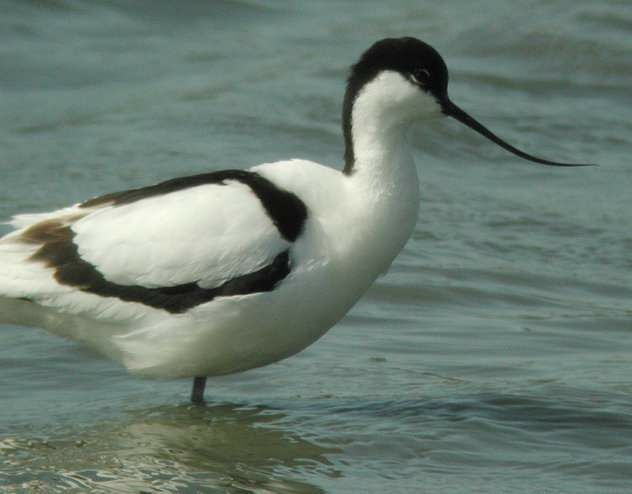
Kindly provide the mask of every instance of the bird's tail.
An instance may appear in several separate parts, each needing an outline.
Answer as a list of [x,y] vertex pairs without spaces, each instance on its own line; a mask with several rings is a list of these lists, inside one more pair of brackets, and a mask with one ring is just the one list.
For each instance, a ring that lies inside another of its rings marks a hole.
[[34,304],[24,299],[0,297],[0,325],[34,326],[38,326],[40,320],[38,308],[34,307]]
[[45,266],[32,260],[31,257],[40,246],[20,240],[21,228],[0,238],[0,323],[4,324],[27,325],[32,325],[41,317],[32,301],[34,295],[47,291],[51,282],[51,276],[46,274]]

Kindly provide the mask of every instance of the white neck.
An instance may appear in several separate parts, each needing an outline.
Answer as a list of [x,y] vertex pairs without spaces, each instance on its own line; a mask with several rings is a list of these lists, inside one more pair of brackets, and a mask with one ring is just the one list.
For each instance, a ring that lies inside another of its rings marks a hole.
[[350,179],[364,190],[359,193],[368,195],[372,201],[383,199],[394,195],[399,202],[417,201],[418,185],[417,176],[410,145],[407,138],[408,130],[419,110],[416,105],[410,105],[409,100],[418,100],[420,91],[407,81],[397,72],[384,71],[363,87],[355,99],[350,116],[354,163]]
[[365,86],[355,99],[350,117],[354,160],[353,170],[348,179],[352,192],[355,214],[366,219],[356,223],[355,233],[356,241],[368,246],[363,251],[372,264],[384,271],[408,239],[416,223],[419,199],[419,185],[411,148],[407,138],[407,132],[417,111],[411,113],[405,100],[418,96],[418,89],[414,88],[396,72],[383,72]]
[[417,183],[417,176],[412,155],[412,150],[407,138],[408,130],[408,125],[400,122],[389,122],[376,118],[374,114],[363,115],[363,109],[360,105],[354,113],[354,122],[360,122],[353,126],[353,137],[355,148],[355,159],[354,170],[351,179],[359,184],[363,184],[370,195],[399,194],[403,192],[402,188],[411,180]]
[[346,95],[350,103],[348,113],[344,117],[348,122],[342,127],[346,129],[346,145],[352,149],[345,154],[352,158],[352,162],[347,164],[346,171],[357,180],[363,180],[376,190],[392,188],[401,194],[406,181],[416,179],[410,146],[407,140],[407,130],[415,120],[436,118],[441,115],[441,108],[433,96],[421,90],[398,72],[386,70],[379,73],[354,95]]

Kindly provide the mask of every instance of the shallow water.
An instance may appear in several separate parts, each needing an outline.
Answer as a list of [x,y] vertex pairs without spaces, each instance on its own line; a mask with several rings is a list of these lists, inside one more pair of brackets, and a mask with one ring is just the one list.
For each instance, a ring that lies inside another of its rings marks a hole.
[[298,156],[340,166],[339,109],[347,67],[373,41],[384,36],[414,35],[430,42],[443,54],[451,70],[451,98],[513,144],[550,159],[596,162],[600,167],[576,169],[543,168],[517,160],[453,121],[414,130],[423,199],[417,229],[390,271],[328,335],[301,354],[269,367],[209,381],[207,407],[188,406],[189,381],[142,381],[79,346],[32,329],[0,327],[0,489],[4,492],[299,492],[565,493],[628,492],[632,481],[632,166],[631,162],[632,6],[626,1],[484,2],[349,2],[221,2],[5,0],[0,18],[0,219],[19,212],[48,210],[102,193],[145,184],[175,176]]

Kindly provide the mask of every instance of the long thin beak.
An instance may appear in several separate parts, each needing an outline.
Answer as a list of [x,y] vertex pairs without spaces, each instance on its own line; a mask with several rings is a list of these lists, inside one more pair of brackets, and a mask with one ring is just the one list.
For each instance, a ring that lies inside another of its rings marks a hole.
[[590,164],[580,164],[555,162],[539,158],[526,153],[512,146],[497,136],[452,102],[447,97],[440,103],[445,114],[454,118],[479,133],[506,150],[526,160],[546,165],[555,166],[566,166],[570,167],[581,166],[595,166]]

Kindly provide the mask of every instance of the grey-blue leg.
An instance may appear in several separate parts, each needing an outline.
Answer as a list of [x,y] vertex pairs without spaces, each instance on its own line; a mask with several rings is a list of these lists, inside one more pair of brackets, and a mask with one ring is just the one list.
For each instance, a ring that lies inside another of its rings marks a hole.
[[193,386],[191,395],[191,399],[192,403],[197,404],[201,404],[205,401],[203,397],[205,388],[206,380],[206,376],[202,377],[198,376],[194,377]]

